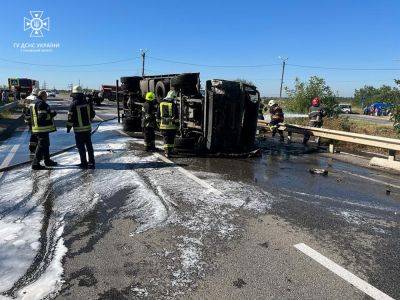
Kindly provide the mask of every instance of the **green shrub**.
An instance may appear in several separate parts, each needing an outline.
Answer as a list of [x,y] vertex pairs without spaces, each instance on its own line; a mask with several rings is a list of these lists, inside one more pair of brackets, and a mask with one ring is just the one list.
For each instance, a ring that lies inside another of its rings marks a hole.
[[337,115],[338,111],[337,106],[337,99],[335,95],[331,89],[326,83],[324,79],[316,76],[312,76],[307,82],[301,82],[297,77],[295,80],[295,87],[291,90],[286,87],[285,89],[288,95],[288,99],[286,104],[286,108],[290,111],[295,112],[307,113],[312,99],[316,97],[320,97],[323,105],[327,112],[329,116],[333,116]]

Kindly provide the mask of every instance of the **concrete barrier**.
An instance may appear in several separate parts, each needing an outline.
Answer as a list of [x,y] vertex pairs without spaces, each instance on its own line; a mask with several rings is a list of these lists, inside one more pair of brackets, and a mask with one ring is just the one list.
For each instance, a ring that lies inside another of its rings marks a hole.
[[370,161],[370,165],[373,166],[375,166],[393,170],[400,171],[400,161],[396,161],[391,159],[387,159],[383,158],[373,157]]

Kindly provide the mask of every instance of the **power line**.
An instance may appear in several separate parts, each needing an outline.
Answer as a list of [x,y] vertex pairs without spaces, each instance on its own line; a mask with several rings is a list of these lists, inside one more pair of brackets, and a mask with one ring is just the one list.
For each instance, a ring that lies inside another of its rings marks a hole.
[[218,68],[254,68],[263,67],[276,66],[281,65],[278,63],[268,64],[248,65],[215,65],[203,64],[191,63],[173,60],[161,58],[154,57],[152,56],[148,56],[148,58],[155,60],[172,63],[186,65],[203,67]]
[[[22,61],[13,60],[4,58],[0,58],[0,62],[1,61],[18,64],[28,65],[32,66],[53,67],[63,67],[67,68],[80,67],[87,67],[105,65],[121,63],[122,62],[133,61],[141,57],[136,57],[134,58],[129,58],[117,60],[102,62],[87,64],[68,65],[60,64],[45,64],[33,63]],[[151,59],[170,63],[186,65],[202,67],[217,68],[259,68],[275,66],[280,66],[280,63],[263,64],[249,65],[216,65],[204,64],[192,63],[162,58],[151,56],[146,56]],[[287,66],[302,68],[315,69],[335,70],[352,71],[399,71],[400,68],[364,68],[342,67],[330,67],[324,66],[304,65],[298,64],[286,63]]]
[[355,71],[396,71],[400,70],[400,68],[360,68],[340,67],[330,67],[318,66],[304,65],[292,64],[287,63],[287,65],[295,67],[304,68],[319,69],[332,70],[336,70]]
[[0,58],[0,62],[1,61],[12,63],[28,65],[33,66],[53,67],[87,67],[103,65],[114,64],[122,62],[132,61],[138,59],[136,58],[124,59],[112,61],[103,62],[88,64],[69,65],[51,64],[44,64],[32,63],[20,61],[11,60],[2,58]]

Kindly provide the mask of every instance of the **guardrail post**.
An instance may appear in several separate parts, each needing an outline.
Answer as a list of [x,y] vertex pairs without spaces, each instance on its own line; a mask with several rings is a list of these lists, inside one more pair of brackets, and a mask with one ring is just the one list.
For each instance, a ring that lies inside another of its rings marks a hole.
[[396,152],[395,150],[389,150],[389,155],[388,159],[389,161],[393,161],[395,160],[395,156]]
[[335,153],[335,149],[334,144],[329,144],[329,153],[331,153],[331,154]]

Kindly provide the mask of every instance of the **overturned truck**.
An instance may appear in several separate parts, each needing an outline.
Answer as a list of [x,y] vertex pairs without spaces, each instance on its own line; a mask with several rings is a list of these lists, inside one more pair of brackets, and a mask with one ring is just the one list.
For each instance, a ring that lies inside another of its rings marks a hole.
[[242,152],[251,151],[254,145],[260,96],[255,86],[239,82],[216,79],[206,81],[204,91],[200,90],[200,73],[185,73],[181,74],[171,74],[148,76],[121,77],[121,87],[123,95],[123,114],[122,114],[124,130],[131,132],[142,132],[141,124],[142,110],[145,94],[150,91],[155,93],[158,102],[164,98],[172,87],[178,94],[177,103],[180,113],[179,128],[175,142],[175,146],[178,150],[199,152],[203,151],[214,152]]

